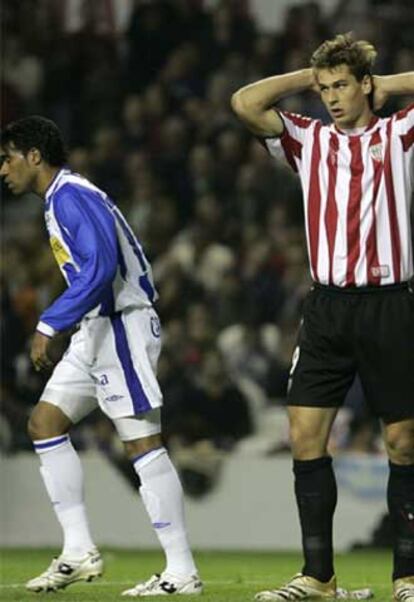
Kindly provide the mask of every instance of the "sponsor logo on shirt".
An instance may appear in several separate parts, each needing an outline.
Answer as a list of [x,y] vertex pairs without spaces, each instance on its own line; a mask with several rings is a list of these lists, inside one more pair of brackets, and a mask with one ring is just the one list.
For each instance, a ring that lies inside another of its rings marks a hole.
[[70,256],[59,240],[54,235],[50,239],[50,243],[53,253],[58,264],[61,267],[66,264],[70,260]]
[[371,273],[373,277],[386,277],[390,276],[390,270],[388,265],[378,265],[380,266],[375,266],[371,267]]

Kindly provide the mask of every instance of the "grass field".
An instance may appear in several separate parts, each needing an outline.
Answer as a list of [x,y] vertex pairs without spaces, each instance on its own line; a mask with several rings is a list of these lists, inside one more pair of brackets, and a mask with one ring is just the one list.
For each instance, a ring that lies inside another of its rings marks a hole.
[[[42,571],[49,563],[54,552],[49,550],[2,550],[1,555],[1,573],[0,600],[6,602],[44,601],[77,602],[104,602],[129,599],[120,597],[120,592],[140,580],[145,579],[162,568],[162,558],[160,553],[153,552],[110,550],[104,550],[106,569],[104,577],[90,584],[74,584],[67,589],[56,594],[33,594],[25,591],[24,582]],[[203,602],[245,602],[253,600],[254,593],[262,589],[269,589],[284,582],[300,569],[300,555],[291,553],[248,553],[200,552],[196,556],[202,578],[205,584],[205,592],[202,598]],[[375,600],[379,602],[388,602],[392,601],[390,582],[391,553],[386,552],[363,552],[337,556],[336,569],[340,586],[351,588],[371,587],[375,593]]]

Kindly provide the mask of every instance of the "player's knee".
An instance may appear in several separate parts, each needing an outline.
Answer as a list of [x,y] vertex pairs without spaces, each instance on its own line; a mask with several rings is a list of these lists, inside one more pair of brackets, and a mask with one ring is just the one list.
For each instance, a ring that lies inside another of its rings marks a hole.
[[392,462],[398,464],[414,464],[414,421],[410,421],[410,424],[397,424],[387,428],[386,435],[386,444],[389,457]]
[[71,423],[69,419],[57,408],[44,402],[40,402],[33,410],[29,418],[27,426],[28,434],[32,441],[46,439],[58,436],[64,434],[69,430]]
[[324,439],[318,431],[310,430],[300,423],[292,423],[290,427],[290,438],[293,458],[300,460],[305,460],[317,458],[322,456],[326,453]]
[[162,440],[160,434],[156,434],[150,436],[144,437],[130,441],[124,441],[124,446],[127,457],[131,459],[136,457],[147,453],[153,450],[163,446]]

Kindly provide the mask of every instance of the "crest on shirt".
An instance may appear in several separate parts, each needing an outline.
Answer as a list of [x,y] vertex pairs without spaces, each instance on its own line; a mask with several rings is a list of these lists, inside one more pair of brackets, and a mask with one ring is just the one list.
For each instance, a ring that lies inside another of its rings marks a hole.
[[369,147],[369,151],[374,161],[382,161],[383,153],[383,147],[382,143],[379,143],[372,145]]

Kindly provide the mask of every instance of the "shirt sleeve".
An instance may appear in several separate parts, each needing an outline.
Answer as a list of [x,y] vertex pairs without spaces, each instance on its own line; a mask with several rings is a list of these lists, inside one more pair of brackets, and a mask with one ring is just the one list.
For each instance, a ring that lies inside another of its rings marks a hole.
[[414,102],[405,108],[397,112],[392,116],[393,128],[396,134],[400,136],[404,152],[407,151],[413,147],[414,143]]
[[265,144],[270,154],[277,159],[283,160],[289,164],[292,169],[296,172],[300,171],[300,167],[302,158],[302,148],[305,143],[310,130],[311,126],[316,123],[316,120],[286,111],[278,110],[278,113],[283,122],[284,126],[283,134],[279,137],[265,138]]
[[37,329],[45,335],[51,336],[57,331],[67,330],[75,325],[91,310],[102,302],[104,296],[109,292],[117,270],[117,235],[113,216],[107,209],[100,198],[86,190],[85,192],[66,185],[59,192],[54,201],[55,216],[61,229],[65,234],[65,241],[77,257],[80,269],[73,278],[69,287],[42,313]]

